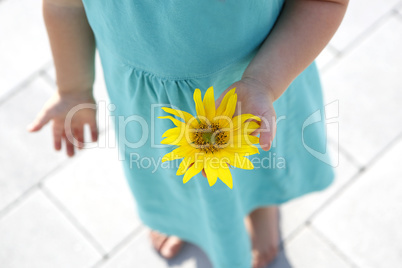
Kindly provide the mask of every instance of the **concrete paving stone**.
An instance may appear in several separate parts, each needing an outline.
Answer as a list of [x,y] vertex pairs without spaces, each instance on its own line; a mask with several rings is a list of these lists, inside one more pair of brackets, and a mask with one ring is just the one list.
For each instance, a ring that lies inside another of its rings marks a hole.
[[349,5],[346,14],[342,23],[337,32],[331,41],[330,44],[339,51],[343,51],[346,47],[350,45],[365,32],[369,31],[372,26],[382,17],[392,10],[395,6],[400,0],[352,0],[354,1],[349,1]]
[[[108,252],[111,250],[123,240],[128,235],[140,225],[140,221],[137,216],[134,200],[132,196],[124,176],[121,163],[118,159],[118,152],[116,148],[101,148],[84,149],[81,155],[74,159],[47,179],[44,183],[44,187],[50,191],[74,216],[89,232],[101,245]],[[103,140],[105,135],[101,135],[99,140]]]
[[3,1],[0,7],[0,93],[0,97],[8,93],[11,89],[19,84],[25,79],[38,70],[42,66],[48,63],[51,59],[51,53],[42,14],[42,1],[21,0]]
[[350,263],[342,258],[338,253],[334,251],[328,243],[320,237],[315,234],[309,227],[305,227],[296,237],[285,245],[286,250],[289,262],[290,262],[293,268],[346,268],[353,267]]
[[53,140],[50,125],[45,126],[40,132],[34,133],[30,133],[26,130],[26,126],[33,121],[43,105],[51,95],[48,84],[43,80],[38,78],[28,85],[7,101],[0,106],[0,120],[2,128],[0,132],[0,211],[6,206],[39,181],[49,172],[67,158],[64,154],[58,153],[53,149]]
[[400,224],[402,217],[402,185],[401,181],[402,173],[400,166],[400,159],[402,159],[402,139],[375,163],[367,168],[364,174],[360,177],[320,214],[311,223],[326,236],[352,260],[360,267],[370,268],[391,267],[400,267],[402,262],[402,230]]
[[194,245],[190,243],[185,243],[180,253],[174,258],[170,260],[165,259],[155,251],[148,236],[150,228],[143,228],[145,229],[120,252],[115,256],[99,267],[106,268],[112,268],[116,267],[123,268],[130,268],[134,267],[139,268],[166,268],[170,267],[191,268],[212,268],[212,266],[204,252]]
[[399,14],[402,15],[402,0],[399,5],[398,5],[396,9]]
[[325,99],[326,103],[339,100],[339,137],[340,145],[347,150],[363,165],[367,163],[401,132],[402,111],[399,106],[402,101],[402,89],[399,76],[402,69],[402,54],[399,50],[402,46],[402,35],[397,33],[402,32],[402,21],[392,16],[387,22],[377,29],[357,48],[346,57],[339,61],[323,74],[322,79],[325,92]]
[[330,198],[358,172],[358,168],[346,158],[343,154],[338,152],[336,147],[332,145],[329,148],[331,155],[334,160],[339,157],[339,164],[334,169],[336,177],[332,185],[320,192],[314,192],[288,202],[281,206],[282,219],[281,220],[282,233],[285,240],[298,228],[305,224],[312,214],[318,209]]
[[101,257],[87,241],[83,237],[66,219],[50,201],[41,193],[41,192],[37,191],[26,199],[0,221],[0,262],[2,267],[11,268],[53,268],[88,267],[96,262]]

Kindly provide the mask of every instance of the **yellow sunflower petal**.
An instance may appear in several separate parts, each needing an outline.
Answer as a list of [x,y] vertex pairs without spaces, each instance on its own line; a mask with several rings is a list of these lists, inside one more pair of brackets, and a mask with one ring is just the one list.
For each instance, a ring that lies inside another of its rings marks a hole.
[[218,115],[220,116],[215,116],[214,122],[219,124],[220,128],[224,131],[231,131],[233,128],[232,118],[227,117],[229,116]]
[[205,106],[205,113],[208,120],[212,122],[212,121],[215,116],[216,111],[214,95],[213,87],[209,87],[204,96],[203,103],[204,108]]
[[251,155],[255,154],[259,154],[259,151],[257,147],[253,145],[250,145],[242,144],[242,146],[240,147],[235,146],[226,148],[225,151],[228,153],[234,154],[238,153],[239,155],[243,155],[247,154]]
[[239,147],[240,147],[243,145],[250,145],[259,143],[259,137],[246,134],[242,133],[244,134],[238,135],[234,135],[233,138],[233,145]]
[[240,126],[242,126],[245,121],[250,119],[258,121],[258,122],[261,121],[260,117],[256,116],[252,114],[243,114],[233,117],[232,121],[233,123],[233,129],[235,130]]
[[184,158],[180,164],[180,165],[177,171],[176,175],[183,175],[187,170],[192,163],[194,163],[192,154],[189,156]]
[[173,136],[169,136],[171,137],[167,137],[161,141],[161,144],[170,145],[179,145],[186,144],[186,140],[184,136],[183,137]]
[[221,180],[230,188],[232,189],[233,187],[233,182],[231,173],[229,169],[229,167],[222,167],[218,169],[218,175]]
[[227,104],[230,98],[235,92],[235,89],[237,88],[234,88],[232,89],[226,93],[226,94],[222,100],[222,101],[216,112],[216,115],[222,115],[222,114],[226,109]]
[[203,165],[198,165],[194,164],[187,170],[183,178],[183,183],[187,183],[190,179],[199,173],[200,173],[203,168]]
[[197,151],[197,149],[192,146],[188,144],[183,144],[178,148],[174,149],[176,150],[178,154],[182,155],[184,157],[186,156],[195,154]]
[[209,185],[212,186],[216,183],[218,176],[218,170],[214,168],[210,161],[207,160],[204,168],[205,170],[205,171]]
[[193,126],[197,126],[197,122],[196,118],[187,112],[180,110],[178,110],[166,107],[162,107],[162,111],[163,110],[168,113],[172,114],[184,120],[186,124],[187,123],[190,123],[192,127]]
[[162,157],[162,162],[175,160],[178,159],[183,158],[184,157],[178,154],[174,151],[173,151],[171,152],[170,152],[166,154]]
[[197,151],[192,146],[188,145],[181,145],[181,146],[173,150],[172,152],[168,153],[162,157],[162,162],[176,160],[174,159],[179,159],[195,153]]
[[233,152],[229,151],[225,149],[223,149],[218,151],[214,154],[214,155],[220,159],[221,161],[226,160],[227,160],[228,163],[233,156]]
[[249,135],[247,136],[251,143],[254,144],[258,144],[259,142],[259,137],[257,136]]
[[166,139],[161,140],[161,144],[167,144],[176,145],[186,143],[185,130],[184,128],[180,128],[176,127],[176,128],[169,129],[161,136]]
[[252,162],[246,157],[242,156],[237,156],[232,159],[231,158],[230,164],[237,168],[246,169],[250,170],[254,168],[254,166]]
[[184,130],[185,132],[184,128],[175,127],[177,128],[172,128],[165,131],[162,136],[163,138],[166,137],[173,136],[177,137],[181,135],[185,136],[184,135]]
[[185,124],[183,122],[171,116],[160,116],[157,118],[162,119],[170,119],[177,127],[181,127]]
[[196,108],[197,116],[200,117],[206,117],[205,110],[202,100],[201,93],[200,89],[196,89],[194,93],[194,100]]
[[259,125],[257,122],[251,121],[253,122],[246,122],[244,125],[245,129],[246,127],[245,133],[249,134],[253,132],[260,127],[260,123]]
[[232,118],[234,114],[236,108],[237,100],[237,94],[233,94],[228,101],[226,109],[223,113],[222,115],[225,116],[229,116],[227,117]]

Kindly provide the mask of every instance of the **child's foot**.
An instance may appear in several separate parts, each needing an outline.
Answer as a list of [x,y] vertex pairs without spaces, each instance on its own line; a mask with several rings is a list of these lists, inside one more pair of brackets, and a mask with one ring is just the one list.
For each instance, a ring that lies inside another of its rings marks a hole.
[[250,236],[252,244],[252,268],[259,268],[264,267],[274,260],[279,250],[278,216],[278,207],[274,206],[268,207],[262,207],[255,210],[248,215],[245,219],[246,228],[248,229]]
[[158,232],[154,230],[151,230],[150,234],[150,238],[153,245],[156,250],[164,257],[168,259],[172,258],[178,254],[184,242],[182,240],[175,236],[168,236],[164,234]]

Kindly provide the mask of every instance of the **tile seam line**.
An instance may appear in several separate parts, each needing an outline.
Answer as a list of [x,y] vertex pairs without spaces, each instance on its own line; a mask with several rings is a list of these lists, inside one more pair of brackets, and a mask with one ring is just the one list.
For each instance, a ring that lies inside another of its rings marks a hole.
[[37,191],[39,191],[38,185],[36,183],[29,188],[22,194],[15,199],[10,203],[0,210],[0,222],[6,218],[11,212],[28,198],[32,195]]
[[41,191],[46,197],[54,206],[65,218],[80,234],[97,252],[101,257],[107,254],[106,250],[102,246],[97,240],[79,221],[72,213],[72,212],[68,210],[60,200],[48,189],[40,183],[38,187]]
[[359,180],[359,178],[371,169],[373,165],[375,165],[386,153],[390,151],[397,142],[402,139],[402,131],[392,140],[370,160],[368,161],[366,165],[359,169],[359,171],[355,174],[326,200],[312,213],[310,215],[305,222],[307,225],[311,225],[312,221],[327,207],[339,197],[346,190]]
[[33,72],[16,85],[7,91],[4,95],[0,97],[0,107],[7,101],[12,98],[20,92],[26,89],[28,85],[43,73],[49,68],[52,66],[52,61],[49,61],[41,66],[40,68]]
[[131,242],[137,238],[140,234],[146,230],[143,224],[141,223],[140,225],[136,227],[133,231],[124,238],[113,248],[107,253],[103,255],[101,259],[96,262],[91,266],[89,267],[94,268],[99,268],[105,265],[110,261],[114,261],[113,260],[118,254],[122,252],[128,247]]
[[0,221],[9,213],[16,207],[32,194],[31,192],[35,190],[35,189],[39,189],[39,184],[43,182],[49,176],[55,173],[59,169],[61,169],[70,162],[71,162],[71,160],[67,158],[62,161],[52,169],[46,173],[39,179],[37,183],[34,184],[26,190],[21,193],[18,197],[13,200],[3,208],[1,209],[0,210]]
[[312,225],[308,225],[307,228],[312,232],[323,242],[328,245],[333,252],[340,258],[350,265],[351,267],[355,268],[359,268],[359,266],[348,256],[331,240],[324,234],[319,230],[313,226]]
[[[349,181],[340,186],[340,188],[330,196],[323,202],[321,206],[320,206],[311,213],[309,215],[303,222],[292,230],[283,240],[284,244],[290,243],[303,229],[304,228],[311,225],[311,222],[321,210],[323,210],[325,206],[329,205],[332,199],[336,198],[344,189],[346,189],[352,180],[356,180],[358,176],[360,176],[365,170],[366,169],[364,165],[360,165],[362,166],[356,166],[357,169],[358,167],[358,171],[350,177]],[[397,142],[401,137],[402,139],[402,133],[401,133],[389,143],[386,147],[388,146],[392,147],[393,144]],[[381,151],[375,156],[380,156],[382,149]],[[374,156],[373,160],[377,158],[375,157]]]
[[136,239],[138,235],[139,235],[146,230],[144,225],[141,223],[136,227],[127,235],[122,240],[121,238],[120,242],[107,253],[107,258],[109,259],[116,255],[119,252],[124,249],[124,247],[128,245],[132,240]]
[[352,165],[358,169],[360,169],[364,168],[364,164],[363,164],[356,158],[352,155],[353,154],[343,147],[345,146],[339,145],[339,149],[340,153],[342,153],[346,159],[352,162]]
[[57,84],[55,80],[53,78],[47,71],[43,71],[41,74],[41,76],[46,82],[47,83],[53,88],[56,87],[57,89]]
[[[0,209],[0,221],[10,212],[17,206],[27,198],[35,188],[38,188],[40,184],[42,184],[52,175],[67,166],[70,165],[71,162],[76,161],[77,158],[81,157],[82,154],[85,154],[85,151],[81,152],[77,152],[74,158],[67,158],[63,160],[53,168],[43,175],[40,178],[37,182],[30,187],[24,191],[17,197],[10,202],[3,208]],[[99,134],[104,134],[105,131],[101,130],[103,131],[99,131]]]
[[339,50],[335,47],[329,42],[326,47],[329,51],[331,53],[332,53],[335,58],[339,58],[338,57],[341,52],[340,50]]
[[[338,148],[337,148],[342,155],[348,160],[352,162],[352,165],[358,169],[360,169],[364,167],[364,164],[360,163],[360,161],[353,156],[351,152],[350,152],[342,146],[340,142],[338,142]],[[329,138],[328,141],[328,143],[332,144],[329,146],[333,146],[335,147],[337,145],[336,141],[331,138]],[[335,168],[337,168],[336,166]]]
[[398,143],[401,138],[402,140],[402,131],[395,137],[375,155],[371,158],[363,168],[364,170],[368,169],[372,166],[377,162],[378,162],[380,158],[390,150],[394,145]]
[[398,20],[402,20],[402,12],[401,14],[402,10],[400,13],[397,9],[394,9],[394,13],[393,14]]
[[378,29],[394,16],[395,11],[394,13],[395,8],[399,5],[395,5],[386,12],[379,18],[368,26],[368,28],[358,35],[347,44],[344,48],[339,50],[337,49],[339,52],[339,56],[338,60],[343,58],[349,54],[366,40]]
[[[51,170],[44,175],[38,182],[26,190],[16,198],[10,203],[0,210],[0,223],[9,214],[22,203],[33,194],[37,191],[41,191],[43,189],[42,185],[46,180],[50,176],[59,170],[64,168],[64,167],[69,165],[72,160],[68,158],[65,159]],[[104,249],[101,253],[97,250],[101,257],[101,259],[97,262],[101,263],[104,262],[120,252],[120,251],[138,235],[144,227],[141,222],[140,226],[135,227],[133,231],[124,238],[114,247],[108,252]],[[74,157],[79,157],[83,152]],[[77,229],[75,225],[73,227]],[[78,230],[80,233],[82,231]]]
[[283,243],[284,247],[285,247],[292,241],[301,233],[303,229],[307,227],[306,221],[303,221],[302,223],[295,228],[285,237],[284,236]]

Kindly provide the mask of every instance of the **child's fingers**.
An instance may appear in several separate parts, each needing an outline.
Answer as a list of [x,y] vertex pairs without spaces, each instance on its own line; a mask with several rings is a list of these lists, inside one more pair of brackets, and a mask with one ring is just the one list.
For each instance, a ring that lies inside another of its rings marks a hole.
[[64,130],[60,128],[55,125],[53,127],[53,131],[54,147],[57,151],[61,150],[62,137],[62,133]]
[[259,126],[260,124],[259,128],[255,129],[254,131],[250,133],[250,135],[255,136],[257,136],[261,131],[261,121],[258,121],[253,119],[249,119],[244,122],[247,124],[248,124],[252,122],[256,122]]
[[45,125],[50,121],[50,117],[48,116],[44,113],[40,113],[40,114],[31,124],[27,126],[27,130],[30,132],[33,132],[38,131]]
[[276,131],[276,126],[275,117],[270,114],[266,113],[261,116],[261,125],[259,129],[258,128],[258,133],[260,133],[260,137],[259,139],[261,148],[265,151],[268,151],[271,147],[272,142],[274,138]]
[[[63,140],[65,144],[66,152],[69,157],[72,157],[74,154],[74,144],[69,139],[66,134],[70,132],[72,135],[72,129],[63,131],[62,136]],[[71,140],[71,137],[70,138]]]
[[91,138],[93,142],[96,142],[98,139],[99,132],[98,131],[96,123],[92,123],[91,125],[90,123],[91,134]]
[[74,145],[65,137],[64,139],[65,141],[67,153],[68,156],[71,157],[74,155]]
[[73,130],[74,136],[78,142],[78,146],[77,144],[78,149],[82,149],[84,146],[84,139],[83,128],[81,127],[82,128],[75,129]]

